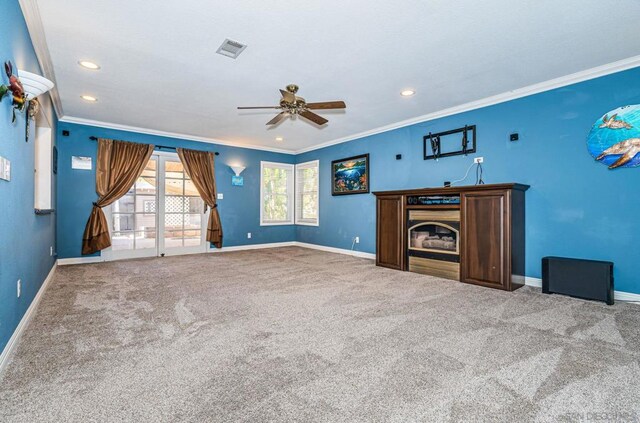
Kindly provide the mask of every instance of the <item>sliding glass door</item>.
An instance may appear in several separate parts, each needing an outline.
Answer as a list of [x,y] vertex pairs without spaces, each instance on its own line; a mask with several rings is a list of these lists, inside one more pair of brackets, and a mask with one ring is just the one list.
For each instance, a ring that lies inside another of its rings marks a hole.
[[157,208],[158,200],[158,165],[158,157],[152,155],[142,174],[127,194],[111,205],[110,231],[112,244],[111,251],[105,251],[106,255],[113,259],[147,257],[157,255],[157,230],[158,212]]
[[151,157],[142,174],[128,193],[106,210],[112,241],[112,247],[104,252],[106,260],[198,253],[206,251],[205,232],[208,213],[204,209],[204,204],[191,180],[187,175],[177,155],[172,153],[157,153]]
[[162,203],[160,220],[163,234],[159,243],[161,254],[168,255],[197,253],[206,251],[205,233],[208,216],[204,209],[204,202],[200,197],[193,183],[186,173],[182,164],[177,157],[163,156],[160,160],[162,172]]

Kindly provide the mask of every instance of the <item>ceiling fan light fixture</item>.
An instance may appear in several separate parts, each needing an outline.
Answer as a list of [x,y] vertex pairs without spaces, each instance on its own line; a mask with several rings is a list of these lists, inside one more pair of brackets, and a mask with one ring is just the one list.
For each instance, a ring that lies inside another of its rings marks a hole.
[[344,101],[331,101],[307,103],[305,99],[295,94],[298,90],[298,86],[294,84],[289,84],[284,91],[280,88],[281,98],[278,106],[262,106],[238,107],[238,109],[278,109],[281,111],[276,116],[266,123],[266,125],[276,125],[286,118],[290,117],[294,118],[300,116],[314,123],[320,127],[329,121],[311,110],[343,109],[347,107]]
[[101,67],[97,64],[93,62],[85,60],[81,60],[77,62],[80,66],[86,69],[93,70],[99,70]]
[[409,89],[407,89],[400,92],[401,96],[406,97],[413,96],[415,94],[415,90]]

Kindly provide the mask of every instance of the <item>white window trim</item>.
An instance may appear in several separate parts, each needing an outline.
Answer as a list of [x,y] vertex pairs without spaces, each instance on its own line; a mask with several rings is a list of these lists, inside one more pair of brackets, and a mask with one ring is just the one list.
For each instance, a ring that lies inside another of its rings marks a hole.
[[[295,178],[295,165],[293,164],[282,163],[265,161],[261,161],[260,170],[260,226],[270,226],[293,225],[294,223],[295,209],[294,211],[295,186],[294,182]],[[264,196],[264,189],[263,178],[265,166],[271,168],[278,168],[290,171],[291,177],[287,182],[287,192],[288,202],[287,207],[289,218],[284,221],[264,221],[264,210],[263,206]]]
[[[320,206],[320,196],[319,187],[320,183],[319,168],[319,159],[307,162],[301,163],[295,165],[295,174],[294,178],[295,182],[294,198],[295,206],[295,225],[314,226],[319,226]],[[298,169],[316,168],[318,174],[316,190],[318,195],[317,204],[317,219],[303,219],[300,217],[301,213],[301,204],[298,204],[297,200],[299,183],[301,183],[298,178]]]

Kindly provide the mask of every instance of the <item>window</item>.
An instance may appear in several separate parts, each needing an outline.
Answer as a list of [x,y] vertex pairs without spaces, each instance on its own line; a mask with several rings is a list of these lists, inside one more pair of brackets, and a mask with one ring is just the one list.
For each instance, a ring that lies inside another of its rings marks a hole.
[[156,169],[157,159],[151,158],[146,165],[141,175],[127,193],[111,205],[111,227],[112,247],[113,251],[128,250],[135,250],[155,248],[156,242],[156,211],[157,173]]
[[260,225],[285,225],[294,223],[293,215],[294,203],[293,199],[294,187],[294,165],[290,164],[267,162],[261,162],[261,197]]
[[260,221],[261,225],[285,225],[294,224],[303,225],[318,226],[319,222],[319,160],[294,165],[282,163],[261,162],[261,202]]
[[319,160],[308,162],[295,165],[296,170],[295,187],[296,196],[295,201],[295,223],[301,225],[307,225],[318,226],[319,218]]

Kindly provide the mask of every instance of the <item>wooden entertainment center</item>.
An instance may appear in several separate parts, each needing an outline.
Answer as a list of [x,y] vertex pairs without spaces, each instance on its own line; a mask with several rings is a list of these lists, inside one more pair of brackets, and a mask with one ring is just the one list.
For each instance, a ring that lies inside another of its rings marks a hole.
[[524,285],[525,259],[525,192],[530,186],[515,183],[374,192],[377,202],[376,265],[394,269],[416,272],[504,290],[514,290]]

